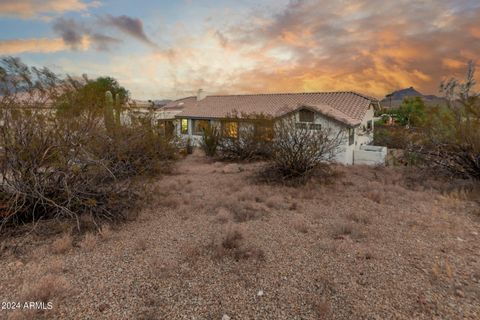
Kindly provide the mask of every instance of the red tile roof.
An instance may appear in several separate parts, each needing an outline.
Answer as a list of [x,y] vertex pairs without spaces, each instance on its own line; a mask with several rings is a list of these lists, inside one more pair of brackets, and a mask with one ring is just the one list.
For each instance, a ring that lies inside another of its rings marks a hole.
[[177,117],[198,118],[228,118],[231,114],[236,114],[240,116],[243,114],[263,114],[268,116],[279,117],[302,107],[308,107],[327,116],[352,126],[358,125],[363,118],[371,103],[377,103],[376,99],[354,92],[319,92],[315,93],[292,93],[270,94],[234,95],[219,95],[207,96],[202,101],[197,101],[195,96],[173,101],[164,108],[183,107],[183,111],[177,115]]

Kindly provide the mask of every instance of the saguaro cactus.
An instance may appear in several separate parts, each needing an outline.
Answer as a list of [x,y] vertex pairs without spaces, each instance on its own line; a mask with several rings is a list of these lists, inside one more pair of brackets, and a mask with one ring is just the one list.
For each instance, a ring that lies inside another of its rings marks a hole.
[[105,95],[105,99],[104,116],[105,128],[106,126],[107,131],[109,131],[113,130],[115,123],[113,109],[113,97],[111,92],[110,91],[106,91]]
[[115,106],[114,104],[115,124],[116,126],[120,126],[121,124],[121,112],[123,100],[121,96],[117,93],[116,95],[115,93]]

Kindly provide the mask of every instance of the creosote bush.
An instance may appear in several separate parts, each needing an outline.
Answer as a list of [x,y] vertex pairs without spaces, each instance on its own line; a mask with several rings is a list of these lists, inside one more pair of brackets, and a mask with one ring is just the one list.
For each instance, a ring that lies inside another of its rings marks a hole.
[[317,130],[313,130],[303,127],[297,127],[293,118],[286,118],[276,123],[274,129],[274,137],[271,143],[271,158],[259,175],[260,181],[270,183],[299,184],[305,184],[311,177],[327,178],[333,174],[330,163],[339,151],[344,135],[342,131],[335,131],[333,128],[327,127]]

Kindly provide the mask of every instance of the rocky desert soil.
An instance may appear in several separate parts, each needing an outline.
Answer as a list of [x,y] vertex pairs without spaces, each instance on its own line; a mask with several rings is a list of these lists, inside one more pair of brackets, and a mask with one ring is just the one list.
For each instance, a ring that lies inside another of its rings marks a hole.
[[[0,301],[4,303],[34,301],[51,302],[51,310],[0,310],[0,319],[334,319],[480,319],[480,210],[478,204],[459,192],[439,191],[434,181],[409,181],[403,168],[337,167],[339,173],[331,184],[313,183],[300,187],[271,186],[258,184],[251,178],[261,164],[229,164],[213,162],[200,155],[191,155],[179,163],[174,174],[161,177],[152,186],[153,200],[133,221],[76,236],[69,235],[67,226],[57,223],[52,236],[46,236],[40,227],[21,238],[3,242],[0,263]],[[24,241],[15,247],[12,241]]]

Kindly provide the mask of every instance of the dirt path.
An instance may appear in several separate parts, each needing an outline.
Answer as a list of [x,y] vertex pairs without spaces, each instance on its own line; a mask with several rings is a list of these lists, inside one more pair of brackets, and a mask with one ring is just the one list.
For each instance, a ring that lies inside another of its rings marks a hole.
[[0,312],[0,318],[39,317],[65,319],[366,319],[429,319],[433,318],[476,319],[480,317],[480,220],[473,212],[479,208],[474,204],[432,191],[408,190],[402,185],[402,172],[360,167],[338,169],[345,173],[329,186],[310,185],[299,189],[254,185],[249,178],[258,165],[229,165],[208,162],[203,156],[193,155],[179,162],[176,174],[164,177],[155,185],[155,201],[136,220],[116,228],[112,232],[76,243],[64,254],[52,254],[52,244],[47,243],[20,257],[10,256],[0,261],[0,301],[22,301],[39,297],[39,292],[49,291],[47,298],[53,302],[53,309],[45,312]]

